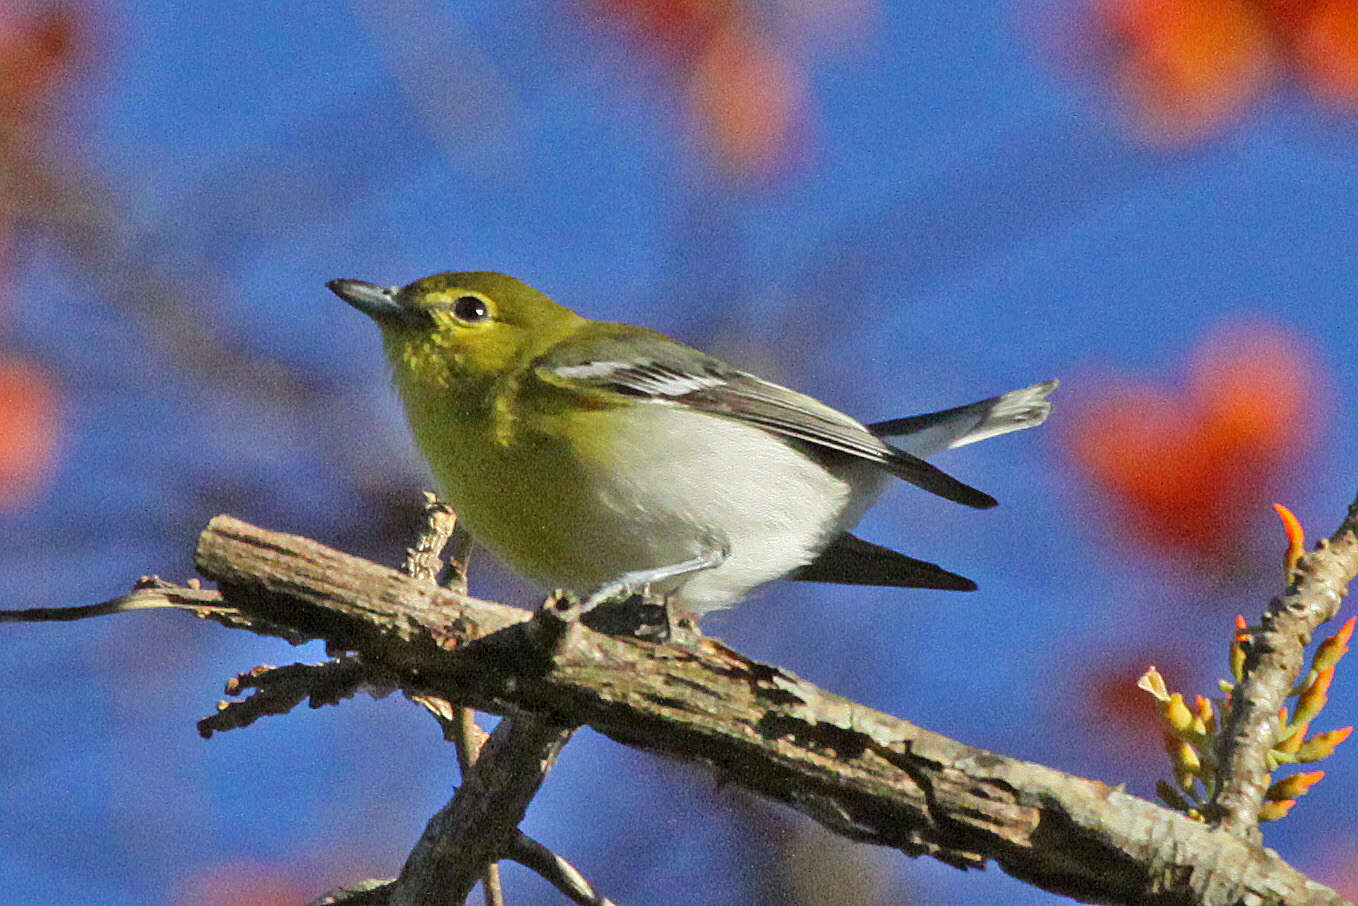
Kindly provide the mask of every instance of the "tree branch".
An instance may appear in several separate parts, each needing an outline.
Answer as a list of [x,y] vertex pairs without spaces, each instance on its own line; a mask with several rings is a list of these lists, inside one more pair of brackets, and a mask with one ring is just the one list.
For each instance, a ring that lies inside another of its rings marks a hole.
[[[489,739],[476,723],[472,708],[450,706],[444,699],[415,696],[441,722],[446,737],[455,742],[463,782],[451,801],[433,817],[389,892],[392,906],[415,906],[429,900],[462,903],[480,874],[486,906],[504,906],[497,859],[527,839],[518,829],[528,805],[575,728],[553,727],[531,714],[505,718]],[[436,584],[444,563],[439,556],[450,545],[451,586],[465,593],[470,540],[464,531],[458,534],[456,514],[432,494],[426,494],[424,527],[414,548],[409,550],[402,570],[412,577]],[[544,877],[559,887],[575,879],[564,876],[557,863],[569,865],[536,842],[528,841],[555,860],[542,863]],[[448,544],[455,537],[461,537],[461,544]],[[571,896],[574,885],[563,889]]]
[[431,903],[462,903],[487,867],[507,850],[528,806],[558,754],[573,732],[528,713],[503,721],[490,736],[455,797],[431,819],[391,891],[389,906],[419,906]]
[[1101,783],[970,747],[828,693],[778,668],[751,661],[711,639],[689,648],[600,635],[574,621],[547,619],[436,587],[301,538],[266,532],[220,516],[201,535],[196,559],[201,572],[219,583],[224,600],[254,618],[358,652],[364,663],[394,678],[405,690],[500,714],[536,713],[546,726],[588,725],[618,741],[713,766],[725,780],[797,808],[838,833],[972,869],[992,859],[1010,874],[1051,891],[1094,902],[1153,904],[1337,904],[1346,902],[1252,842],[1212,828]]

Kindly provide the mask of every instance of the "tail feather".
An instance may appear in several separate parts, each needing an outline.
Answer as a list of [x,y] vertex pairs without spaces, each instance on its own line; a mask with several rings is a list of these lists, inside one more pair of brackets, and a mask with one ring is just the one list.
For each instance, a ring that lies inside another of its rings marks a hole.
[[861,539],[844,531],[814,560],[791,573],[787,578],[798,581],[928,588],[963,591],[976,590],[976,583],[929,562],[910,557],[888,548]]
[[883,421],[867,425],[868,429],[879,438],[891,438],[895,447],[916,457],[924,457],[939,451],[962,446],[1014,431],[1040,425],[1050,413],[1052,405],[1047,398],[1058,385],[1058,381],[1054,379],[981,401],[938,412]]
[[955,478],[915,455],[888,444],[889,454],[881,464],[895,476],[949,500],[979,509],[994,508],[997,504],[995,498]]

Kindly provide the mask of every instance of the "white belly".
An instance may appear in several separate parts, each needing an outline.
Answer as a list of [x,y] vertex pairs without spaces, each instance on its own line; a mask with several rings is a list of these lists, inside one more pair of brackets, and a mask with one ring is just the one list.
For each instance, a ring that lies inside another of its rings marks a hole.
[[727,550],[726,559],[718,566],[678,578],[653,590],[666,593],[680,609],[697,614],[733,604],[757,585],[776,579],[811,561],[836,534],[851,527],[880,494],[887,475],[866,462],[847,461],[829,469],[765,431],[736,421],[667,407],[641,405],[624,413],[610,412],[608,461],[614,467],[593,472],[593,486],[600,489],[593,514],[577,514],[580,542],[590,548],[569,559],[596,565],[590,576],[538,575],[541,580],[582,591],[625,572],[686,561],[719,547]]

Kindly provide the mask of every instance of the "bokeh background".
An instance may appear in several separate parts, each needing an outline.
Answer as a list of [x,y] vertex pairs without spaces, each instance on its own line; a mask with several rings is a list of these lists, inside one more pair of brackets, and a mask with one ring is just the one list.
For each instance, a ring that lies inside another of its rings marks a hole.
[[[1333,530],[1358,485],[1358,8],[1349,0],[610,0],[201,4],[8,0],[0,8],[0,607],[79,605],[121,594],[143,572],[187,579],[196,532],[221,511],[395,564],[409,541],[427,478],[404,433],[371,324],[324,290],[331,277],[401,283],[444,269],[497,269],[522,277],[590,316],[646,323],[870,420],[947,407],[1055,376],[1064,380],[1047,427],[939,456],[939,464],[1003,501],[983,514],[899,486],[865,520],[860,533],[977,578],[975,595],[780,584],[704,625],[739,650],[966,742],[1151,793],[1168,773],[1149,699],[1133,683],[1150,663],[1186,693],[1215,691],[1236,612],[1254,618],[1281,584],[1283,537],[1269,503],[1287,502],[1313,536]],[[204,741],[193,730],[231,675],[254,665],[324,657],[176,614],[144,613],[72,625],[5,625],[0,650],[0,886],[6,902],[155,906],[294,906],[346,881],[391,874],[457,780],[455,758],[426,714],[398,697],[291,714]],[[834,839],[800,816],[746,799],[701,770],[625,749],[584,730],[569,746],[525,823],[621,904],[1042,904],[1065,902],[990,871],[971,874]],[[1265,838],[1305,872],[1358,897],[1358,750],[1339,749],[1322,784]],[[1358,723],[1358,670],[1341,668],[1317,730]],[[527,604],[535,594],[482,557],[472,590]],[[559,901],[535,876],[506,867],[510,903]]]

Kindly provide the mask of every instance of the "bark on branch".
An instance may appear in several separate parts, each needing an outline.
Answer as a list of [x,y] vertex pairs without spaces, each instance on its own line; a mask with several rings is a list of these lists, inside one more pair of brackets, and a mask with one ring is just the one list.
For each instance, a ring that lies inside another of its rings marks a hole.
[[[1347,902],[1246,838],[1215,829],[1109,786],[970,747],[826,692],[779,668],[752,661],[710,639],[690,648],[602,635],[556,613],[539,615],[472,598],[300,538],[269,532],[220,516],[201,535],[196,560],[202,574],[218,582],[224,602],[268,631],[275,626],[358,653],[361,662],[405,690],[500,714],[533,713],[550,726],[586,725],[622,743],[708,764],[726,781],[797,808],[840,834],[971,869],[993,861],[1010,874],[1048,890],[1091,902],[1153,904],[1339,904]],[[199,724],[206,733],[243,724],[230,707]]]

